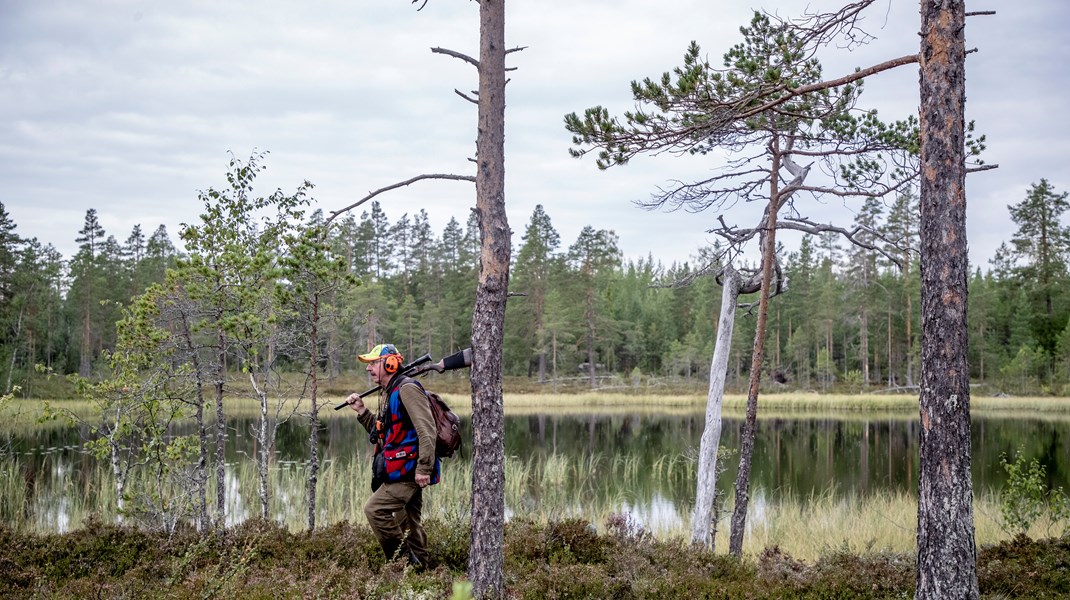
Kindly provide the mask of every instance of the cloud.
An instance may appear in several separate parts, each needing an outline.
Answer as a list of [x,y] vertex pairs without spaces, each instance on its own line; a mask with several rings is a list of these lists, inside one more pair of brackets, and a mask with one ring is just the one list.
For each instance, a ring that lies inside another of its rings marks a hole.
[[[22,2],[0,0],[0,179],[6,184],[4,203],[22,234],[51,242],[69,257],[86,210],[95,207],[106,230],[122,240],[136,223],[149,232],[162,222],[176,236],[179,223],[195,221],[201,209],[196,191],[222,185],[228,150],[243,159],[256,149],[270,151],[260,190],[291,190],[307,179],[317,185],[312,194],[325,211],[337,209],[380,187],[426,172],[471,174],[475,135],[475,107],[453,92],[470,93],[477,85],[475,69],[464,61],[430,52],[433,46],[478,55],[477,3],[433,0],[419,13],[409,3],[357,0],[162,3],[145,0]],[[535,205],[543,204],[568,247],[584,225],[616,230],[626,257],[681,261],[712,240],[707,232],[719,214],[651,213],[633,205],[670,180],[700,179],[716,166],[709,158],[639,157],[626,167],[599,172],[591,159],[571,159],[562,115],[601,104],[616,113],[633,108],[628,82],[673,69],[692,39],[715,61],[739,39],[738,28],[750,21],[751,2],[543,0],[510,5],[506,16],[508,46],[527,47],[508,56],[512,70],[507,90],[507,207],[516,245]],[[1060,28],[1070,9],[1054,0],[999,6],[999,16],[970,18],[967,43],[978,48],[967,64],[967,114],[989,138],[988,160],[1001,168],[969,176],[970,257],[983,265],[1007,232],[1006,204],[1020,201],[1029,185],[1046,176],[1059,191],[1070,188],[1059,161],[1069,148],[1053,124],[1069,82],[1063,63],[1070,52]],[[828,77],[917,50],[917,6],[888,0],[870,8],[862,25],[878,39],[852,52],[827,47],[821,54]],[[474,201],[474,187],[459,182],[422,182],[380,198],[391,220],[426,208],[438,233],[452,216],[463,224]],[[917,70],[911,67],[869,78],[863,101],[889,119],[917,111]],[[787,0],[767,5],[783,16],[838,7],[840,2]],[[739,206],[726,216],[749,226],[754,207]],[[826,201],[823,208],[842,218],[851,214],[841,202]]]

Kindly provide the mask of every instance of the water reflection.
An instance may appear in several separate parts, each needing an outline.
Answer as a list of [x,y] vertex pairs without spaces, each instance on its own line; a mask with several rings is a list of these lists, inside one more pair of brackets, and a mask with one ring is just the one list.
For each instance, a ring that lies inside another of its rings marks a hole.
[[[703,412],[677,415],[612,413],[512,415],[506,417],[507,476],[522,481],[520,488],[509,492],[508,516],[552,511],[556,515],[588,516],[593,507],[628,514],[652,530],[671,530],[686,520],[693,502],[696,452],[703,425]],[[874,418],[838,418],[834,416],[765,419],[759,422],[751,479],[754,516],[748,523],[761,524],[764,509],[783,498],[823,495],[863,497],[886,492],[914,494],[917,486],[919,424],[913,419],[891,414]],[[72,506],[89,507],[110,502],[106,483],[95,479],[102,473],[98,460],[81,450],[82,429],[54,427],[19,432],[3,460],[15,463],[20,482],[4,481],[3,518],[8,521],[27,516],[39,529],[64,531],[80,522],[83,515],[72,517]],[[974,487],[977,493],[997,491],[1007,480],[999,459],[1021,447],[1028,459],[1037,458],[1046,469],[1049,486],[1070,488],[1070,421],[975,416],[972,429]],[[322,497],[326,512],[318,520],[322,523],[341,518],[359,519],[371,446],[354,418],[330,418],[322,426],[320,455],[324,462]],[[299,523],[308,510],[304,506],[308,428],[297,421],[280,425],[273,469],[273,511],[286,521]],[[252,420],[234,420],[227,446],[227,524],[234,524],[259,513],[255,480],[242,474],[251,469],[254,444],[250,431]],[[722,427],[721,446],[738,449],[743,426],[742,419],[728,417]],[[736,477],[738,453],[728,460],[717,487],[728,493]],[[446,471],[470,468],[470,430],[463,455],[447,463]],[[456,497],[437,491],[438,497],[458,505],[465,504],[460,490]],[[464,489],[465,479],[454,484]]]

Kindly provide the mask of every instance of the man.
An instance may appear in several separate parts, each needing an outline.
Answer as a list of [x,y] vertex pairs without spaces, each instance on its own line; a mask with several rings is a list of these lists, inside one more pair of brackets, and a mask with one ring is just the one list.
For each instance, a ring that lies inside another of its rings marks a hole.
[[399,374],[404,359],[393,344],[380,344],[367,353],[358,356],[358,360],[367,364],[366,369],[373,381],[381,387],[378,414],[372,414],[365,406],[358,393],[351,394],[346,400],[358,414],[359,421],[371,435],[371,440],[376,446],[373,468],[372,495],[364,506],[366,517],[388,560],[401,556],[407,558],[414,567],[421,569],[428,564],[427,540],[422,524],[422,488],[439,483],[440,463],[435,454],[435,427],[428,399],[422,387],[415,380]]

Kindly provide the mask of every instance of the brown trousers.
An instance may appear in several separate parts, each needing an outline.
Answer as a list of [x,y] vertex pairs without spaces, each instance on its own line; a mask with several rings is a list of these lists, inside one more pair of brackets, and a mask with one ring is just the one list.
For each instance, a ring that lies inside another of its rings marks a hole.
[[422,526],[422,489],[414,482],[384,483],[373,493],[364,506],[364,511],[370,526],[381,546],[388,561],[400,556],[425,567],[428,563],[427,537]]

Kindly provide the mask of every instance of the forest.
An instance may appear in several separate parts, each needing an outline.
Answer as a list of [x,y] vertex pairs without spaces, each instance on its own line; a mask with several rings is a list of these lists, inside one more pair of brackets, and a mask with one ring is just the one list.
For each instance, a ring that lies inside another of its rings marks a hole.
[[[277,301],[300,313],[292,292],[303,290],[302,276],[270,271],[287,264],[306,275],[318,268],[296,260],[299,245],[280,243],[283,228],[293,240],[317,231],[323,242],[319,257],[334,269],[335,284],[322,289],[316,360],[327,379],[354,369],[353,356],[380,341],[393,341],[408,357],[430,352],[439,357],[470,344],[479,251],[478,222],[453,218],[439,234],[433,231],[425,210],[405,212],[391,219],[382,203],[373,202],[358,216],[348,212],[329,222],[319,210],[307,212],[309,183],[293,192],[252,199],[253,184],[264,155],[230,163],[229,187],[201,193],[205,208],[200,224],[182,226],[178,244],[162,224],[150,236],[138,225],[124,239],[104,230],[94,209],[87,210],[74,257],[63,257],[47,240],[25,239],[0,203],[0,377],[6,391],[32,397],[45,376],[75,374],[91,379],[105,377],[120,332],[116,324],[129,315],[133,300],[154,285],[175,286],[174,272],[219,263],[214,255],[233,251],[253,261],[243,269],[261,269],[272,283]],[[502,362],[504,374],[540,383],[571,381],[599,389],[650,387],[708,378],[721,296],[715,275],[719,270],[720,247],[696,248],[691,261],[664,265],[657,257],[623,258],[615,232],[586,226],[574,241],[562,240],[541,204],[514,238]],[[791,390],[875,391],[912,388],[920,376],[919,264],[916,252],[889,248],[883,253],[845,244],[831,234],[803,236],[797,248],[778,248],[789,289],[771,302],[767,343],[768,385]],[[1064,292],[1070,258],[1070,227],[1062,223],[1068,196],[1041,179],[1021,198],[1007,198],[1014,227],[988,265],[971,265],[968,303],[970,378],[988,393],[1070,395],[1070,299]],[[853,217],[879,247],[881,236],[917,246],[917,194],[907,191],[890,200],[870,199]],[[753,328],[750,295],[738,313],[727,383],[730,390],[745,387]],[[275,368],[305,373],[307,360],[276,345]],[[211,239],[209,229],[226,227],[246,233],[231,240]],[[242,368],[241,352],[231,347],[230,369]],[[900,267],[886,258],[892,252],[901,252]],[[249,282],[249,273],[222,276]]]

